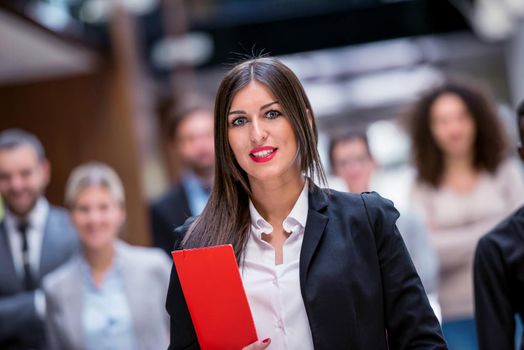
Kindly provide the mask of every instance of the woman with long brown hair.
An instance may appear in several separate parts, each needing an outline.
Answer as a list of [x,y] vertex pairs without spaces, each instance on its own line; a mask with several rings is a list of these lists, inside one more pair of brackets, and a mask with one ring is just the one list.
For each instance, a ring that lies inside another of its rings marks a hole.
[[413,193],[414,205],[425,216],[432,241],[436,247],[440,262],[440,279],[439,296],[442,309],[444,335],[450,348],[465,350],[477,348],[473,310],[473,286],[472,273],[474,252],[478,239],[519,206],[524,201],[524,185],[517,161],[508,158],[507,139],[492,101],[480,87],[461,81],[449,81],[425,94],[414,107],[410,116],[409,125],[412,141],[413,159],[418,175]]
[[[215,105],[215,182],[208,204],[200,216],[177,230],[177,249],[233,244],[259,340],[245,349],[413,349],[446,349],[439,324],[430,307],[422,285],[395,225],[398,214],[391,203],[375,193],[357,194],[342,193],[317,187],[312,180],[324,181],[324,173],[317,150],[317,131],[312,108],[299,80],[291,70],[276,59],[256,58],[238,64],[224,78],[218,90]],[[171,349],[198,349],[199,345],[181,288],[175,266],[172,272],[166,307],[171,317]]]

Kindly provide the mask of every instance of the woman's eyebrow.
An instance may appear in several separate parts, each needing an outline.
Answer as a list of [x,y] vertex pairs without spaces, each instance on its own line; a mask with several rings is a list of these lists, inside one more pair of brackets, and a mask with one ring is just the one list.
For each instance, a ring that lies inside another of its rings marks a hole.
[[[260,110],[262,110],[274,104],[279,103],[279,101],[277,100],[270,102],[260,107]],[[237,110],[233,111],[231,111],[227,114],[229,115],[236,114],[248,114],[245,111],[241,110]]]
[[274,104],[279,103],[279,101],[277,100],[274,101],[264,105],[261,108],[260,106],[260,110],[262,110]]

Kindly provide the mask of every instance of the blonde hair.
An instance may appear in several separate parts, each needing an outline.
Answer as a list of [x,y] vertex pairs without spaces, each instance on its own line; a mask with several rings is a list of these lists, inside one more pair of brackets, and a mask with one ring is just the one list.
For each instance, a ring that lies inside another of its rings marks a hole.
[[77,195],[83,189],[94,186],[100,186],[106,188],[117,202],[123,207],[125,203],[125,197],[123,185],[117,173],[109,166],[100,162],[88,162],[90,163],[83,164],[75,168],[70,175],[66,185],[65,196],[65,205],[70,208],[74,207]]

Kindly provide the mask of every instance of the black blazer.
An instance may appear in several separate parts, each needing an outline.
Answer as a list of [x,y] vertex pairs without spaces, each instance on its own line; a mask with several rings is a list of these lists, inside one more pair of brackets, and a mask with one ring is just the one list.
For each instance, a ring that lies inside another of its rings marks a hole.
[[[352,194],[333,191],[329,194],[316,186],[309,194],[309,209],[300,258],[300,279],[301,291],[309,321],[315,349],[359,349],[368,350],[395,349],[447,349],[439,324],[430,306],[422,285],[395,224],[398,214],[391,202],[374,193]],[[171,349],[199,349],[198,343],[176,271],[173,266],[166,306],[171,318]],[[177,239],[181,239],[189,226],[176,229]]]
[[[476,250],[474,266],[475,306],[477,333],[480,350],[515,350],[515,315],[519,314],[520,320],[524,319],[524,206],[496,227],[479,241]],[[520,349],[524,350],[524,343],[520,342]]]
[[174,186],[164,195],[150,205],[150,215],[153,246],[163,249],[169,255],[173,248],[175,241],[174,229],[184,224],[187,218],[192,216],[187,196],[183,186],[180,184]]

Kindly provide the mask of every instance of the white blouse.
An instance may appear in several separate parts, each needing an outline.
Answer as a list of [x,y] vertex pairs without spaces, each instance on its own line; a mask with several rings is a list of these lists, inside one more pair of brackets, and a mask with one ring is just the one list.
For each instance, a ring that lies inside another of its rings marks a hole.
[[314,349],[311,331],[300,289],[299,270],[299,261],[308,210],[308,187],[306,183],[298,199],[290,213],[283,223],[284,230],[291,233],[283,247],[283,263],[275,266],[275,251],[270,244],[262,240],[261,233],[270,234],[274,229],[258,212],[251,201],[249,205],[251,218],[250,235],[246,247],[240,271],[259,339],[271,338],[271,343],[268,349],[298,349],[303,350]]

